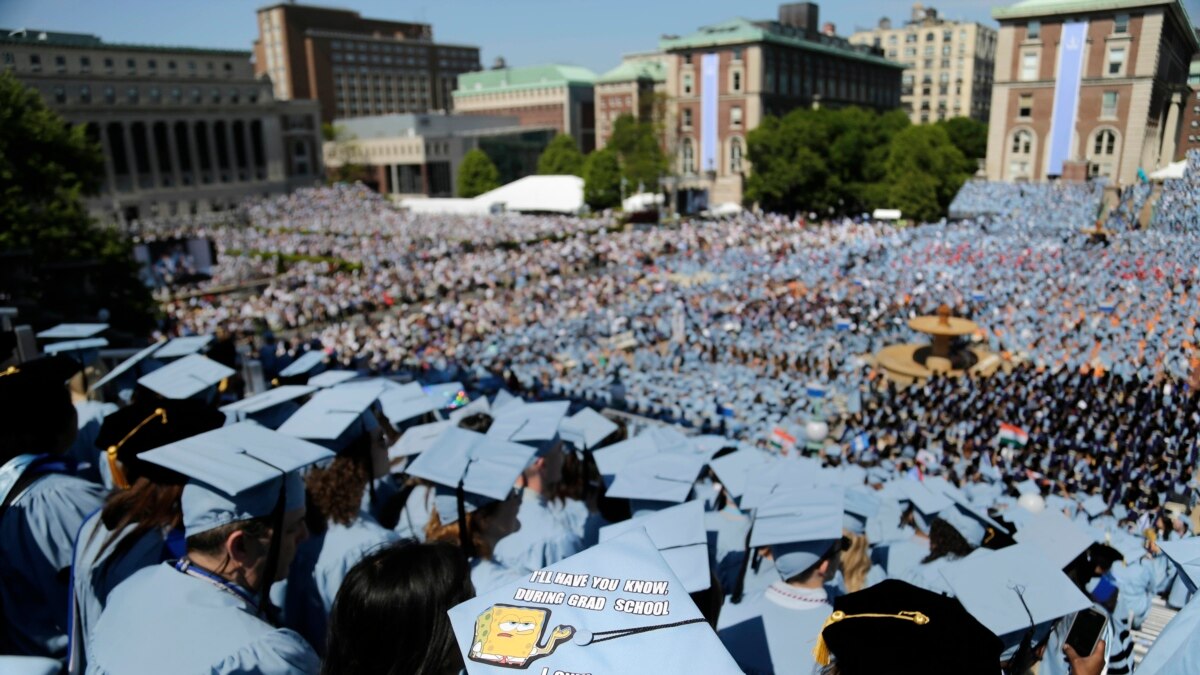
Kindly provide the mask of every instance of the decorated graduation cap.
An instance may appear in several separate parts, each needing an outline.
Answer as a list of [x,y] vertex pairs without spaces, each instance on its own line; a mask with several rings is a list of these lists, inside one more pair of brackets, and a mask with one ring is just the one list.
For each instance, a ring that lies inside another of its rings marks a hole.
[[777,492],[787,489],[794,489],[808,486],[812,487],[823,486],[840,485],[836,472],[824,470],[818,461],[802,457],[773,458],[767,465],[760,467],[748,475],[745,490],[740,502],[743,509],[755,509]]
[[698,499],[630,519],[599,529],[599,541],[604,542],[638,528],[644,528],[664,559],[689,593],[701,591],[709,588],[711,584],[707,536],[704,521],[704,503]]
[[1036,547],[1051,563],[1055,569],[1063,569],[1091,546],[1093,539],[1088,532],[1067,518],[1062,512],[1048,510],[1032,516],[1016,531],[1015,538],[1018,543]]
[[838,486],[800,490],[790,490],[774,494],[756,509],[749,541],[751,548],[767,546],[771,548],[776,568],[784,580],[797,576],[819,562],[842,537],[844,505],[844,490]]
[[103,452],[114,485],[122,489],[128,488],[133,480],[144,475],[155,480],[167,478],[160,472],[154,472],[157,466],[140,460],[142,453],[224,426],[227,416],[198,401],[190,400],[161,400],[149,402],[136,402],[105,417],[94,444]]
[[1191,593],[1195,593],[1200,585],[1200,537],[1192,537],[1184,539],[1160,542],[1158,546],[1162,551],[1175,565],[1179,571],[1179,575]]
[[186,536],[190,537],[232,523],[266,517],[277,511],[280,504],[285,512],[304,506],[304,489],[298,470],[306,466],[333,457],[333,453],[315,444],[272,431],[250,422],[242,422],[193,436],[141,454],[141,459],[183,475],[188,479],[181,501]]
[[491,406],[488,400],[485,396],[480,396],[466,405],[450,411],[449,418],[452,421],[457,422],[465,418],[478,414],[487,414],[490,416],[491,410]]
[[340,386],[318,391],[278,429],[280,433],[309,440],[339,452],[349,447],[354,440],[364,433],[373,430],[377,425],[370,411],[382,390],[378,385],[366,386]]
[[320,388],[326,388],[341,384],[358,377],[358,372],[349,370],[328,370],[321,373],[314,375],[308,379],[308,385]]
[[301,407],[296,401],[317,391],[317,387],[304,385],[283,385],[221,407],[221,411],[231,415],[237,420],[249,419],[272,429],[277,429]]
[[957,599],[920,588],[898,580],[886,580],[860,591],[840,596],[834,600],[834,610],[826,623],[814,654],[819,665],[829,665],[830,657],[847,672],[940,675],[986,674],[998,672],[1002,644],[995,634],[969,613]]
[[704,457],[682,453],[664,452],[630,459],[617,470],[614,481],[606,492],[606,497],[630,499],[635,512],[662,508],[672,503],[677,504],[686,501],[691,494],[693,485],[706,463]]
[[455,409],[466,405],[470,402],[465,389],[461,382],[451,382],[447,383],[424,386],[424,391],[434,402],[436,409]]
[[982,556],[970,556],[944,568],[941,573],[964,607],[1003,641],[1004,652],[1000,660],[1008,660],[1021,651],[1027,653],[1046,639],[1054,621],[1091,606],[1091,600],[1081,592],[1071,580],[1033,545],[1020,543]]
[[371,386],[382,387],[379,396],[379,403],[383,414],[392,425],[399,425],[437,410],[438,406],[434,399],[427,395],[419,383],[414,382],[401,385],[387,380],[370,380],[355,386]]
[[211,335],[199,335],[180,337],[172,339],[155,352],[155,358],[162,359],[181,358],[202,352],[215,338]]
[[36,337],[40,339],[59,340],[78,340],[95,337],[110,326],[105,323],[71,323],[69,324],[60,324],[51,328],[37,333]]
[[236,374],[234,370],[197,353],[174,361],[138,379],[139,384],[162,397],[169,399],[185,399],[195,397],[205,397],[211,394],[221,381]]
[[592,450],[605,439],[620,428],[617,424],[590,408],[583,408],[573,416],[563,419],[559,426],[559,432],[563,439],[572,443],[575,447],[585,450]]
[[454,607],[448,612],[467,672],[473,675],[496,675],[517,669],[532,673],[614,673],[657,672],[667,674],[703,673],[715,675],[735,675],[741,672],[646,532],[638,527],[519,580]]

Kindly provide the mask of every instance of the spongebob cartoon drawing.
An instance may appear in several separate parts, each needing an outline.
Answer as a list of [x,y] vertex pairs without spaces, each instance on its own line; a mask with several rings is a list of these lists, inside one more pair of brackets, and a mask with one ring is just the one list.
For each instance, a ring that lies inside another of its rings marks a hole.
[[559,625],[555,627],[543,645],[539,646],[548,624],[551,613],[549,609],[496,604],[478,615],[473,641],[468,656],[471,660],[496,666],[523,669],[537,659],[552,654],[559,645],[573,636],[576,629],[572,626]]

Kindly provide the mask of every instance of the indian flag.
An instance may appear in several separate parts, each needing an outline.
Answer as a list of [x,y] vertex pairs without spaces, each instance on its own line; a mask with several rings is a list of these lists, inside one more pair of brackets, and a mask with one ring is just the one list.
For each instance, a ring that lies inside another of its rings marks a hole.
[[1005,423],[1000,424],[1000,431],[999,438],[1001,446],[1024,447],[1028,441],[1028,435],[1026,431],[1016,426]]
[[796,447],[796,437],[779,427],[775,427],[770,438],[770,443],[777,448],[785,452],[792,450]]

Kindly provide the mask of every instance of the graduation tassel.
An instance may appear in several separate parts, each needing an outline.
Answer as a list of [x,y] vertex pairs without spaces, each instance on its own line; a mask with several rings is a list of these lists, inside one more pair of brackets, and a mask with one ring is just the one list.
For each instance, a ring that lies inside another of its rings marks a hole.
[[927,625],[930,621],[929,617],[920,611],[904,611],[894,614],[868,613],[849,615],[840,610],[832,612],[823,625],[813,651],[814,660],[822,667],[828,666],[831,660],[831,655],[824,637],[824,631],[828,626],[846,619],[863,618],[889,618],[909,621],[919,626]]

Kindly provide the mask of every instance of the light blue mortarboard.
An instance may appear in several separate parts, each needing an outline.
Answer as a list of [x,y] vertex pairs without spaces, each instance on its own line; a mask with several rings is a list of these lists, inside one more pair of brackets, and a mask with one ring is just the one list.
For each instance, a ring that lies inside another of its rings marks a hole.
[[1117,503],[1111,509],[1112,514],[1118,521],[1126,519],[1129,514],[1127,507],[1123,504]]
[[1102,514],[1108,507],[1104,499],[1098,495],[1092,495],[1083,501],[1082,508],[1089,516],[1094,518]]
[[304,375],[312,371],[323,364],[327,356],[325,352],[321,350],[312,350],[302,354],[286,367],[279,373],[280,377],[296,377]]
[[524,404],[524,400],[512,394],[505,390],[501,389],[496,395],[491,405],[492,413],[497,413],[511,405],[518,406]]
[[235,420],[251,419],[269,428],[276,429],[300,407],[293,401],[316,391],[315,387],[303,385],[283,385],[221,407],[221,411],[233,416]]
[[184,399],[199,395],[214,387],[224,379],[234,375],[236,371],[201,355],[193,354],[168,364],[139,379],[139,384],[168,399]]
[[679,453],[658,453],[631,459],[618,469],[613,482],[605,494],[611,498],[623,498],[644,502],[682,503],[688,499],[694,484],[705,464],[704,457]]
[[1039,548],[1025,544],[1017,544],[983,555],[965,558],[943,568],[940,572],[965,609],[1003,641],[1005,648],[1002,660],[1007,660],[1014,655],[1024,635],[1032,626],[1036,626],[1034,645],[1047,635],[1053,622],[1060,618],[1091,606],[1091,602],[1060,569],[1044,556]]
[[438,405],[432,398],[427,395],[419,383],[411,383],[398,385],[387,380],[370,380],[365,382],[361,386],[379,385],[383,387],[378,398],[382,413],[392,425],[398,425],[406,421],[438,410]]
[[599,542],[605,542],[636,528],[644,528],[675,575],[689,593],[705,590],[711,586],[707,537],[704,521],[704,505],[702,500],[693,500],[682,504],[601,528],[599,532]]
[[403,457],[417,455],[428,449],[439,437],[450,429],[456,427],[455,421],[445,420],[427,424],[419,425],[408,428],[399,439],[388,449],[389,459],[394,460]]
[[98,323],[75,323],[71,324],[60,324],[49,329],[37,333],[36,337],[40,339],[71,340],[79,340],[93,337],[107,329],[110,324]]
[[62,662],[47,657],[33,656],[0,655],[0,671],[8,675],[58,675],[62,670]]
[[756,508],[767,500],[774,493],[784,489],[793,489],[808,486],[831,486],[840,484],[836,472],[824,470],[816,460],[802,457],[776,458],[765,466],[760,467],[748,476],[744,493],[740,501],[742,508],[747,509]]
[[[624,673],[704,673],[708,675],[740,675],[741,671],[690,598],[687,591],[644,530],[637,528],[457,606],[448,612],[468,675],[499,675],[523,668],[523,672]],[[515,630],[525,633],[516,645],[498,634]]]
[[788,490],[771,495],[755,512],[750,541],[751,548],[770,546],[776,568],[785,581],[814,566],[842,537],[844,508],[844,490],[840,486],[799,490]]
[[325,388],[331,387],[348,381],[358,377],[358,372],[349,370],[328,370],[309,378],[307,384],[314,387]]
[[874,491],[868,488],[856,486],[846,488],[844,494],[844,507],[843,528],[856,534],[865,535],[867,521],[876,516],[882,506],[881,501]]
[[1092,545],[1093,539],[1089,533],[1074,523],[1061,512],[1048,509],[1038,514],[1030,516],[1026,522],[1019,527],[1014,537],[1018,543],[1037,547],[1047,558],[1056,569],[1062,569]]
[[1200,602],[1191,601],[1175,617],[1168,622],[1136,669],[1138,675],[1193,675],[1200,671]]
[[952,506],[939,511],[936,518],[950,525],[954,530],[960,534],[969,545],[976,548],[981,545],[986,534],[986,530],[979,520],[970,516],[956,506]]
[[368,412],[383,390],[382,386],[352,386],[344,385],[318,391],[278,429],[280,433],[317,442],[337,451],[347,448],[359,434],[374,427],[375,423]]
[[656,452],[653,442],[648,437],[638,436],[600,449],[593,453],[597,468],[606,484],[610,487],[618,471],[627,463],[635,458],[649,456]]
[[333,457],[333,453],[315,444],[280,434],[250,422],[243,422],[197,435],[141,454],[138,458],[177,472],[188,478],[181,500],[185,533],[188,537],[235,522],[264,517],[273,512],[286,481],[285,510],[293,510],[304,506],[305,493],[298,469]]
[[1045,497],[1046,511],[1054,511],[1060,513],[1067,511],[1073,518],[1078,508],[1078,504],[1072,500],[1060,496],[1055,494],[1050,494]]
[[488,438],[484,435],[454,426],[438,437],[431,446],[418,456],[406,471],[411,476],[426,479],[436,484],[435,503],[440,521],[443,525],[458,521],[457,489],[461,482],[464,494],[464,509],[469,513],[489,503],[507,498],[513,491],[515,482],[534,458],[534,449],[526,445]]
[[544,451],[558,436],[558,428],[570,405],[568,401],[556,401],[526,404],[515,408],[509,407],[498,413],[487,433],[490,438],[515,442],[522,442],[542,445]]
[[933,520],[940,512],[953,506],[954,502],[947,496],[933,492],[917,481],[903,481],[898,484],[902,487],[903,499],[914,506],[914,514],[923,531],[928,532]]
[[559,426],[559,431],[563,438],[579,448],[585,450],[593,448],[620,428],[617,424],[590,408],[583,408],[573,416],[563,419]]
[[1145,546],[1146,542],[1144,538],[1129,533],[1123,530],[1114,530],[1109,536],[1108,545],[1115,549],[1122,554],[1124,560],[1126,565],[1132,565],[1147,554]]
[[98,350],[109,345],[107,339],[100,337],[87,338],[57,342],[48,344],[43,347],[43,352],[50,355],[63,353],[79,355],[85,363],[93,363],[98,355]]
[[452,421],[457,422],[464,418],[477,414],[490,414],[491,407],[487,398],[482,396],[472,401],[468,404],[454,410],[450,411],[448,419]]
[[215,337],[211,335],[199,335],[174,338],[169,341],[155,353],[155,357],[159,359],[178,358],[196,354],[203,350]]
[[1041,490],[1035,481],[1028,479],[1017,483],[1015,487],[1020,495],[1032,494],[1041,495]]
[[739,498],[745,493],[748,477],[751,473],[767,466],[770,462],[767,456],[753,447],[748,447],[712,460],[709,465],[726,491],[734,498]]
[[102,377],[102,378],[92,385],[92,389],[97,389],[114,380],[135,367],[140,363],[149,357],[164,343],[158,342],[139,351],[119,364]]
[[449,382],[445,383],[425,386],[423,388],[427,396],[433,400],[436,409],[455,408],[465,405],[465,402],[460,402],[461,398],[465,396],[465,389],[461,382]]
[[1180,577],[1184,582],[1190,592],[1195,593],[1200,585],[1200,537],[1192,537],[1184,539],[1169,541],[1162,541],[1158,545],[1163,552],[1178,568]]

